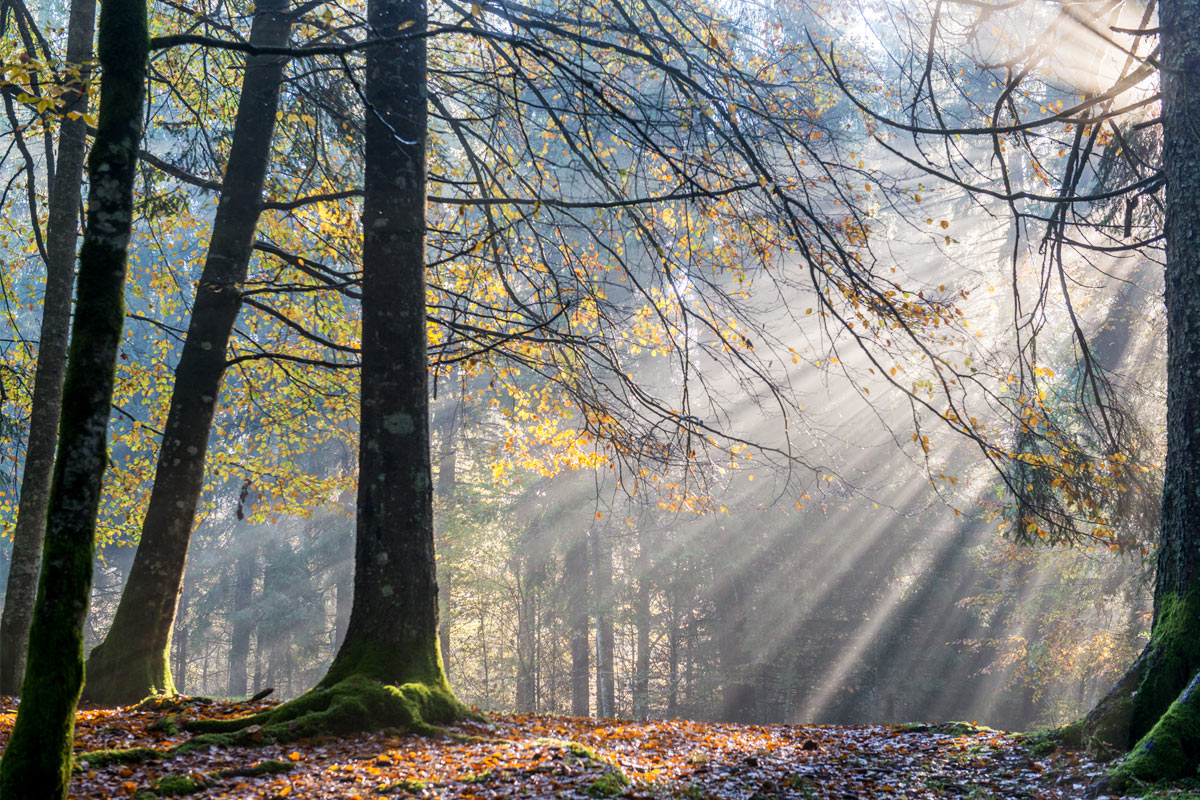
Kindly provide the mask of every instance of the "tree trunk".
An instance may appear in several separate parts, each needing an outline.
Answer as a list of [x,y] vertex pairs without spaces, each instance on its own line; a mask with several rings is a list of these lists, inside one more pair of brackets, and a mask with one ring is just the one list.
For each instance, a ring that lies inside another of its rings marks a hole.
[[510,565],[517,583],[518,622],[517,639],[517,672],[515,705],[518,713],[535,711],[534,702],[535,687],[534,670],[535,649],[534,644],[535,621],[533,617],[532,587],[529,572],[529,557],[523,554],[518,554],[511,559]]
[[244,549],[235,562],[234,593],[231,612],[232,632],[229,659],[228,694],[232,697],[247,696],[247,667],[251,635],[254,627],[252,599],[254,585],[257,574],[257,547],[249,546]]
[[642,529],[638,545],[636,606],[635,611],[636,641],[636,663],[633,684],[633,699],[632,708],[633,718],[644,719],[649,716],[650,635],[650,554],[653,549],[651,534],[648,529]]
[[[118,705],[135,702],[151,694],[174,692],[168,658],[170,638],[196,510],[203,484],[204,464],[210,429],[226,363],[226,348],[241,306],[241,285],[245,281],[262,199],[285,59],[277,56],[248,56],[224,182],[213,226],[209,250],[198,285],[188,332],[180,357],[152,489],[138,549],[112,625],[105,639],[88,657],[86,698],[96,703]],[[257,7],[249,41],[260,46],[284,46],[289,42],[292,20],[287,0],[262,0]]]
[[755,706],[755,689],[745,651],[745,638],[747,619],[744,591],[737,578],[731,575],[717,578],[718,586],[714,595],[717,630],[717,642],[722,684],[724,689],[722,704],[722,720],[730,722],[747,722],[754,718]]
[[1194,774],[1200,759],[1200,714],[1197,709],[1197,672],[1200,666],[1200,541],[1195,527],[1200,516],[1200,203],[1200,140],[1196,127],[1200,116],[1200,28],[1194,22],[1200,11],[1200,0],[1161,0],[1159,8],[1162,54],[1163,169],[1166,180],[1165,234],[1166,238],[1167,380],[1167,447],[1151,640],[1133,667],[1085,720],[1085,736],[1091,744],[1133,750],[1109,775],[1117,789],[1134,779],[1152,781]]
[[[435,495],[444,518],[448,518],[454,511],[457,474],[457,459],[456,420],[459,403],[455,400],[443,407],[438,415],[438,426],[440,433],[440,454],[438,476]],[[439,593],[440,605],[439,644],[442,655],[444,668],[449,675],[451,668],[450,633],[452,608],[451,593],[453,571],[448,558],[451,552],[449,538],[443,534],[438,544],[442,555],[440,569]]]
[[429,425],[425,287],[427,88],[426,42],[427,10],[424,0],[369,0],[367,16],[371,36],[390,37],[405,29],[417,36],[368,49],[365,55],[365,159],[364,166],[360,447],[354,594],[347,635],[320,687],[331,687],[352,677],[390,685],[421,684],[421,697],[407,696],[417,723],[451,719],[463,713],[446,680],[439,648]]
[[187,627],[188,608],[192,591],[185,583],[181,596],[172,639],[175,653],[173,670],[178,691],[182,693],[186,691],[189,638]]
[[[82,117],[71,119],[63,115],[60,129],[55,174],[49,198],[46,243],[46,278],[28,438],[3,614],[0,620],[0,694],[17,695],[21,686],[28,633],[34,606],[58,429],[64,373],[66,366],[81,189],[88,125]],[[87,94],[78,90],[86,76],[86,63],[91,61],[95,19],[95,0],[73,0],[70,11],[66,61],[82,70],[78,80],[66,83],[64,112],[86,112]]]
[[597,717],[613,717],[615,713],[614,646],[614,633],[611,608],[612,600],[613,567],[611,545],[605,541],[600,527],[594,527],[592,533],[593,574],[594,578],[596,611],[597,699]]
[[[340,647],[344,639],[349,622],[350,613],[352,605],[354,576],[353,571],[353,565],[352,561],[343,565],[339,565],[336,571],[335,630],[334,643],[336,647]],[[343,534],[339,532],[338,536],[344,540],[344,546],[348,551],[353,545],[353,533]]]
[[578,717],[588,717],[590,706],[589,689],[590,667],[589,660],[587,592],[588,580],[587,538],[580,537],[566,551],[564,569],[568,595],[568,614],[570,637],[572,700],[572,714]]
[[133,210],[133,183],[142,128],[148,37],[145,0],[108,0],[101,11],[98,44],[101,77],[99,123],[88,166],[89,192],[86,227],[80,253],[76,308],[63,390],[58,446],[48,510],[41,571],[29,637],[27,665],[16,722],[0,763],[0,795],[7,800],[67,798],[73,765],[72,754],[75,712],[83,681],[83,633],[90,597],[96,524],[107,454],[107,429],[124,318],[124,286]]

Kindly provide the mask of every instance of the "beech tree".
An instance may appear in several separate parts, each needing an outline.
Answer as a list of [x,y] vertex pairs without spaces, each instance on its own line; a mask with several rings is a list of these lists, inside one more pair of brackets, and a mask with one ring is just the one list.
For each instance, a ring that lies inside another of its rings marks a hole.
[[[18,694],[23,676],[26,644],[35,598],[57,436],[62,386],[66,363],[81,192],[87,137],[88,96],[85,89],[95,27],[95,3],[91,0],[75,0],[71,3],[65,56],[67,65],[61,103],[56,155],[46,154],[53,167],[44,249],[46,280],[28,435],[20,492],[20,500],[0,628],[0,694]],[[4,24],[24,28],[32,23],[24,4],[16,2],[4,7]],[[35,184],[37,171],[27,162],[26,181]],[[35,38],[26,29],[21,38],[28,42]],[[36,228],[36,204],[30,206]]]
[[88,161],[89,194],[86,225],[79,257],[76,305],[65,378],[53,479],[48,509],[41,570],[30,635],[21,702],[13,731],[0,762],[0,790],[6,798],[67,798],[73,763],[72,749],[75,711],[83,683],[83,626],[89,607],[96,521],[104,472],[108,461],[107,432],[117,355],[124,321],[124,281],[133,214],[133,183],[141,134],[148,36],[145,0],[109,0],[100,12],[98,54],[102,70],[98,130]]
[[[152,694],[174,694],[169,661],[170,637],[184,573],[188,546],[201,493],[211,425],[227,364],[227,349],[240,309],[270,157],[277,105],[286,59],[278,55],[249,55],[246,62],[227,166],[205,265],[198,282],[195,303],[178,365],[152,488],[138,549],[114,620],[103,642],[89,654],[86,697],[93,702],[115,705],[132,703]],[[249,41],[251,46],[283,48],[289,42],[294,14],[286,0],[269,1],[257,5]]]

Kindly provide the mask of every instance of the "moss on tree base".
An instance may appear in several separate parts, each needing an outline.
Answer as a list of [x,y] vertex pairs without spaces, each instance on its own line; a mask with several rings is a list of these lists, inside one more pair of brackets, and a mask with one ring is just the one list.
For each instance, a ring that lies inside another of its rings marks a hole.
[[86,679],[83,691],[83,699],[98,705],[113,707],[144,703],[152,698],[173,697],[177,694],[164,654],[147,654],[140,657],[130,654],[137,652],[133,643],[106,640],[90,651],[86,665]]
[[185,723],[185,729],[192,732],[214,734],[240,734],[239,739],[249,735],[256,742],[278,742],[323,735],[340,735],[393,728],[424,734],[440,733],[439,725],[468,717],[471,713],[454,696],[447,686],[431,686],[421,683],[408,683],[398,686],[383,684],[361,676],[351,676],[329,687],[318,687],[295,699],[263,712],[234,720],[196,720]]
[[1139,783],[1150,783],[1193,776],[1200,765],[1200,675],[1198,673],[1152,728],[1138,743],[1135,748],[1110,771],[1101,788],[1119,792]]
[[1153,729],[1200,668],[1200,580],[1184,594],[1165,594],[1159,598],[1151,638],[1138,660],[1089,715],[1084,722],[1083,739],[1091,755],[1106,758],[1128,751]]

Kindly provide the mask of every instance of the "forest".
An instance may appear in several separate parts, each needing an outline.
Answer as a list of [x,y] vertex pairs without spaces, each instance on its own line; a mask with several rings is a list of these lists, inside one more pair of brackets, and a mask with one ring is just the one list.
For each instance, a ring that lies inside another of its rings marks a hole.
[[362,797],[919,798],[1200,797],[1200,127],[1200,0],[198,0],[0,0],[0,592],[0,794],[5,798]]

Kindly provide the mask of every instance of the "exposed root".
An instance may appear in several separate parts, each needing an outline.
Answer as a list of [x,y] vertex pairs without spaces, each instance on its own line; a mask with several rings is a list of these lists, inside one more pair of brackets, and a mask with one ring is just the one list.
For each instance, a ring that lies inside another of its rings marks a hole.
[[1150,731],[1138,743],[1134,749],[1111,770],[1100,788],[1109,791],[1122,791],[1134,785],[1193,776],[1200,761],[1200,674],[1197,674]]
[[448,690],[416,683],[393,686],[378,683],[361,676],[351,676],[327,688],[316,688],[295,699],[263,712],[238,719],[188,721],[184,726],[187,731],[217,735],[236,733],[257,742],[279,742],[324,735],[340,735],[391,728],[429,735],[442,733],[437,725],[466,717],[469,713]]
[[143,763],[149,761],[158,761],[169,757],[172,753],[146,748],[133,748],[121,750],[108,749],[85,752],[75,757],[75,763],[81,766],[85,764],[93,768],[98,768],[114,764]]

